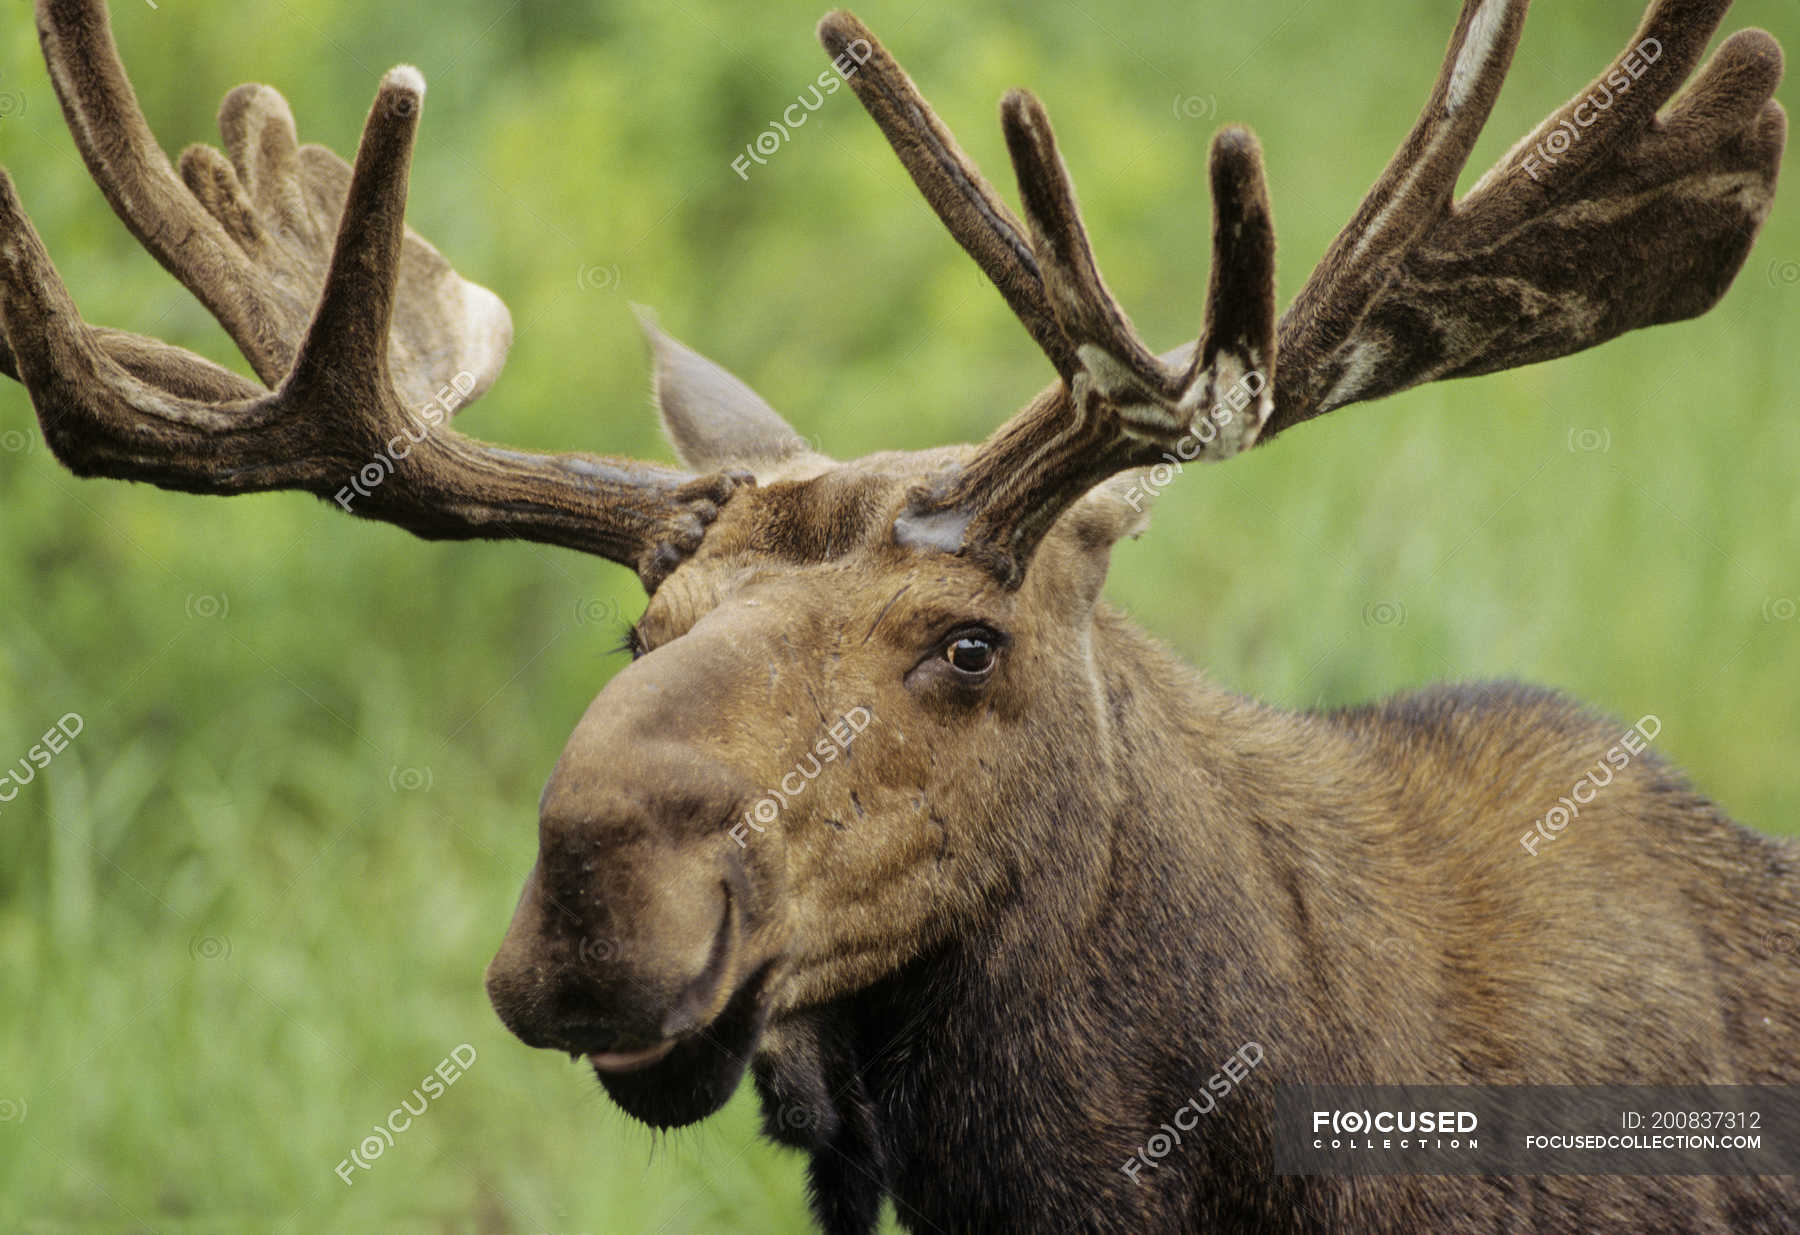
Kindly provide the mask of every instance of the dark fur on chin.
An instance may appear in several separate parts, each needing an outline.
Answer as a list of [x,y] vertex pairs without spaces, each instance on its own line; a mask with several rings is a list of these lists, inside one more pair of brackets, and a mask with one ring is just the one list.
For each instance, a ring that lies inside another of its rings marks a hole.
[[716,1022],[677,1045],[669,1055],[653,1067],[627,1073],[598,1073],[601,1084],[613,1101],[629,1114],[652,1127],[665,1130],[695,1123],[721,1110],[739,1086],[765,1024],[766,1012],[762,998],[765,974],[758,974],[736,995]]

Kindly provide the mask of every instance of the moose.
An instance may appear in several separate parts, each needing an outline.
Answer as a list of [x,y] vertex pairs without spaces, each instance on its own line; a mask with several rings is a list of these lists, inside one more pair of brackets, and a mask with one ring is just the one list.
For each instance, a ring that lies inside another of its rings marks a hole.
[[[1800,920],[1800,852],[1729,820],[1626,727],[1549,692],[1512,685],[1439,687],[1343,711],[1287,712],[1220,690],[1100,599],[1112,546],[1148,521],[1139,475],[1165,461],[1224,460],[1321,414],[1417,385],[1541,362],[1709,310],[1731,286],[1771,205],[1785,136],[1779,45],[1757,29],[1732,34],[1699,66],[1730,0],[1655,0],[1619,58],[1458,198],[1455,185],[1499,93],[1526,16],[1526,0],[1464,0],[1436,83],[1414,127],[1284,314],[1276,315],[1273,227],[1257,140],[1228,126],[1211,143],[1212,262],[1198,338],[1160,355],[1143,342],[1099,274],[1044,106],[1016,89],[999,106],[1022,211],[1006,205],[871,31],[845,11],[819,24],[828,55],[856,54],[848,82],[930,204],[1052,363],[1057,379],[982,443],[838,462],[819,453],[743,383],[648,323],[661,419],[682,466],[504,449],[449,427],[496,379],[512,337],[507,309],[405,226],[408,173],[425,83],[407,66],[382,79],[352,165],[298,138],[286,101],[265,85],[238,87],[219,112],[225,151],[194,145],[171,166],[139,111],[99,0],[36,0],[42,47],[75,143],[125,226],[223,323],[261,384],[159,340],[84,324],[6,177],[0,174],[0,367],[26,387],[54,455],[73,472],[218,495],[292,488],[427,538],[519,539],[566,546],[634,569],[649,597],[621,669],[580,720],[541,797],[538,857],[485,982],[497,1015],[522,1042],[584,1059],[620,1108],[657,1129],[705,1120],[752,1074],[770,1138],[805,1151],[815,1221],[835,1235],[873,1232],[886,1205],[912,1231],[1778,1231],[1800,1224],[1800,1189],[1790,1177],[1297,1177],[1270,1166],[1275,1088],[1298,1083],[1800,1083],[1800,969],[1768,963],[1757,941]],[[1209,1111],[1176,1155],[1148,1163],[1145,1138],[1205,1094]],[[1595,785],[1575,831],[1531,830],[1583,778]]]

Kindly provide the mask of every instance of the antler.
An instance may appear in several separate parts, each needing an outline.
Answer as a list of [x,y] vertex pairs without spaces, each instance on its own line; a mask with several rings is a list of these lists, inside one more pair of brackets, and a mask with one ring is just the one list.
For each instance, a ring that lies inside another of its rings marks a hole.
[[1495,102],[1523,24],[1527,0],[1465,0],[1439,76],[1418,123],[1274,329],[1273,237],[1255,140],[1242,130],[1226,129],[1213,140],[1214,262],[1200,341],[1157,357],[1142,344],[1099,277],[1043,109],[1028,93],[1009,93],[1000,110],[1031,233],[1028,237],[895,62],[851,14],[833,13],[820,26],[821,41],[837,57],[860,38],[872,51],[849,81],[936,212],[990,277],[1062,378],[993,435],[961,469],[913,492],[895,530],[900,542],[971,555],[1016,585],[1040,537],[1065,508],[1110,474],[1154,462],[1172,448],[1184,459],[1227,457],[1304,419],[1430,380],[1496,371],[1588,348],[1633,328],[1691,317],[1711,307],[1731,284],[1771,203],[1785,134],[1784,113],[1771,97],[1781,73],[1780,49],[1767,33],[1747,30],[1726,41],[1686,95],[1659,121],[1656,113],[1688,77],[1730,0],[1657,0],[1629,48],[1585,91],[1551,116],[1456,204],[1454,185]]
[[[1688,80],[1732,0],[1657,0],[1616,61],[1493,166],[1460,203],[1453,191],[1517,42],[1527,0],[1468,0],[1435,90],[1410,135],[1282,319],[1274,412],[1264,436],[1349,403],[1368,401],[1429,381],[1495,372],[1582,351],[1630,330],[1699,316],[1719,301],[1739,272],[1773,200],[1785,136],[1785,114],[1772,95],[1782,75],[1782,49],[1766,31],[1742,30],[1726,40],[1687,91],[1660,120],[1657,113]],[[1491,45],[1481,72],[1468,74],[1485,41]],[[1475,118],[1476,91],[1487,92]]]
[[385,76],[367,121],[354,169],[320,146],[299,147],[286,101],[265,86],[242,86],[226,98],[219,119],[231,160],[206,146],[185,151],[177,178],[142,117],[113,42],[102,0],[37,0],[39,37],[71,130],[94,178],[130,231],[217,316],[271,392],[179,347],[83,323],[5,174],[0,172],[0,313],[6,340],[0,368],[25,383],[51,449],[76,473],[144,480],[174,490],[224,494],[298,488],[335,501],[352,514],[395,523],[425,538],[529,539],[577,549],[632,566],[651,590],[692,550],[744,475],[694,476],[629,460],[519,452],[475,441],[443,424],[493,383],[511,342],[510,318],[498,297],[458,277],[441,255],[404,225],[407,178],[425,87],[417,70],[399,67]]
[[1208,416],[1187,457],[1224,457],[1253,442],[1270,410],[1268,374],[1275,352],[1273,227],[1265,191],[1260,149],[1248,131],[1227,128],[1214,139],[1210,158],[1214,205],[1213,268],[1200,338],[1193,348],[1158,358],[1145,346],[1099,275],[1045,109],[1028,91],[1012,91],[1002,100],[1001,119],[1029,226],[1030,241],[897,64],[853,15],[837,11],[822,21],[819,34],[828,52],[840,59],[861,39],[867,50],[849,81],[949,230],[992,279],[1063,378],[999,431],[963,469],[913,493],[895,531],[902,543],[980,556],[1003,581],[1017,583],[1038,540],[1067,506],[1112,473],[1153,463],[1181,445],[1203,408]]

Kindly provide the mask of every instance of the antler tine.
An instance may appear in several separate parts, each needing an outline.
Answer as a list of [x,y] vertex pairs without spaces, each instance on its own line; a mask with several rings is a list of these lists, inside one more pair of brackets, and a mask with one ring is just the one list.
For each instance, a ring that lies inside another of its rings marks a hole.
[[[211,403],[225,403],[262,394],[262,390],[231,371],[161,341],[124,331],[88,326],[87,333],[103,353],[126,372],[148,384],[185,398]],[[4,338],[0,338],[0,375],[23,382],[15,356]],[[10,225],[0,229],[0,236],[10,234]],[[5,305],[0,304],[0,318]]]
[[1228,127],[1215,138],[1210,166],[1214,248],[1203,330],[1185,385],[1192,386],[1193,375],[1208,374],[1214,389],[1200,391],[1200,406],[1219,407],[1219,389],[1245,391],[1255,399],[1240,431],[1250,435],[1238,448],[1259,439],[1272,409],[1272,383],[1267,379],[1277,368],[1275,233],[1259,144],[1248,130]]
[[1276,375],[1278,420],[1283,403],[1281,393],[1316,370],[1319,360],[1347,340],[1405,252],[1448,210],[1459,177],[1494,106],[1522,31],[1528,0],[1465,0],[1432,91],[1417,121],[1349,222],[1341,229],[1281,321],[1282,371]]
[[1061,373],[1073,372],[1075,364],[1046,297],[1038,265],[1019,222],[875,35],[850,12],[829,12],[818,25],[818,37],[835,64],[855,66],[846,70],[849,85],[889,142],[906,171],[951,234],[991,280],[1031,336]]
[[[1455,172],[1432,177],[1427,159],[1410,162],[1444,98],[1455,96],[1455,65],[1469,55],[1485,22],[1500,22],[1492,42],[1509,50],[1525,3],[1469,0],[1427,111],[1370,199],[1345,230],[1280,324],[1283,363],[1276,376],[1275,408],[1262,438],[1341,406],[1384,396],[1426,381],[1494,372],[1582,351],[1632,329],[1694,317],[1714,305],[1734,280],[1772,203],[1785,136],[1785,114],[1771,96],[1781,77],[1781,49],[1762,31],[1741,31],[1725,41],[1691,87],[1659,120],[1658,113],[1689,76],[1730,6],[1730,0],[1656,0],[1624,52],[1489,170],[1461,202],[1450,201]],[[1496,53],[1477,82],[1486,98],[1504,64]],[[1409,181],[1432,188],[1405,201],[1382,187]],[[1486,106],[1464,111],[1465,124]]]
[[352,412],[382,404],[391,389],[386,341],[393,318],[412,154],[425,87],[423,77],[411,66],[392,69],[382,82],[362,136],[340,228],[317,309],[281,394],[295,404],[315,403]]
[[[1587,87],[1546,118],[1489,171],[1470,193],[1469,200],[1477,199],[1513,173],[1521,172],[1549,197],[1572,186],[1637,133],[1654,122],[1658,112],[1690,77],[1733,0],[1658,0],[1648,10],[1627,47]],[[1672,129],[1699,103],[1724,103],[1723,118],[1742,124],[1744,116],[1734,114],[1729,102],[1738,93],[1720,78],[1752,66],[1761,53],[1773,55],[1778,70],[1779,50],[1767,33],[1743,30],[1728,40],[1668,120]],[[1557,130],[1580,132],[1580,142],[1552,164],[1538,151]],[[1582,104],[1603,91],[1612,99],[1605,107],[1595,107],[1577,121]],[[1623,71],[1632,84],[1628,90],[1615,93],[1606,83]],[[1530,194],[1515,195],[1515,210],[1529,209]],[[1765,83],[1771,93],[1779,79]],[[1759,91],[1761,83],[1743,83]]]
[[[694,548],[720,506],[745,478],[722,475],[701,478],[625,460],[516,452],[478,442],[439,425],[419,434],[389,371],[389,339],[408,236],[404,226],[406,183],[425,85],[415,69],[401,68],[387,74],[368,118],[321,300],[288,378],[273,394],[177,347],[86,327],[6,176],[0,172],[0,323],[52,449],[75,473],[145,480],[182,491],[226,494],[292,488],[335,500],[352,514],[394,523],[427,538],[530,539],[588,551],[634,567],[651,590]],[[372,467],[376,474],[362,491],[345,484]]]
[[1144,420],[1143,430],[1161,437],[1178,436],[1186,422],[1161,404],[1178,400],[1182,392],[1174,387],[1180,374],[1166,369],[1140,340],[1125,313],[1108,290],[1094,260],[1076,202],[1074,188],[1059,153],[1047,113],[1040,102],[1027,91],[1015,90],[1005,95],[1000,108],[1003,129],[1014,166],[1035,254],[1052,311],[1079,364],[1061,373],[1077,404],[1083,400],[1083,382],[1096,382],[1102,394],[1118,402],[1128,423],[1136,416]]
[[95,183],[133,236],[219,320],[266,383],[275,385],[287,374],[299,332],[292,316],[310,310],[310,304],[290,305],[283,314],[268,291],[253,292],[258,282],[254,267],[220,222],[203,208],[177,175],[144,118],[112,37],[109,12],[102,0],[39,0],[36,8],[39,36],[48,69],[71,133]]

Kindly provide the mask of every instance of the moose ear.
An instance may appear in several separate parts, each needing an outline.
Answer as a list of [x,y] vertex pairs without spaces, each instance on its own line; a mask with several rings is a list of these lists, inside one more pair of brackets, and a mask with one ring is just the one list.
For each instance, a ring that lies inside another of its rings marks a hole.
[[667,438],[684,466],[704,473],[740,467],[759,474],[796,457],[812,453],[811,447],[753,390],[728,371],[662,332],[650,310],[634,306],[653,352],[653,391]]
[[1105,551],[1121,539],[1138,537],[1147,529],[1149,522],[1149,504],[1155,493],[1147,482],[1148,469],[1135,469],[1117,474],[1096,486],[1070,508],[1063,517],[1085,549]]
[[1110,564],[1113,546],[1120,540],[1138,536],[1149,526],[1148,508],[1154,492],[1143,481],[1146,471],[1135,470],[1115,475],[1091,489],[1060,516],[1051,535],[1046,536],[1039,550],[1042,561],[1027,573],[1023,586],[1037,591],[1041,601],[1073,623],[1084,621],[1100,598]]

